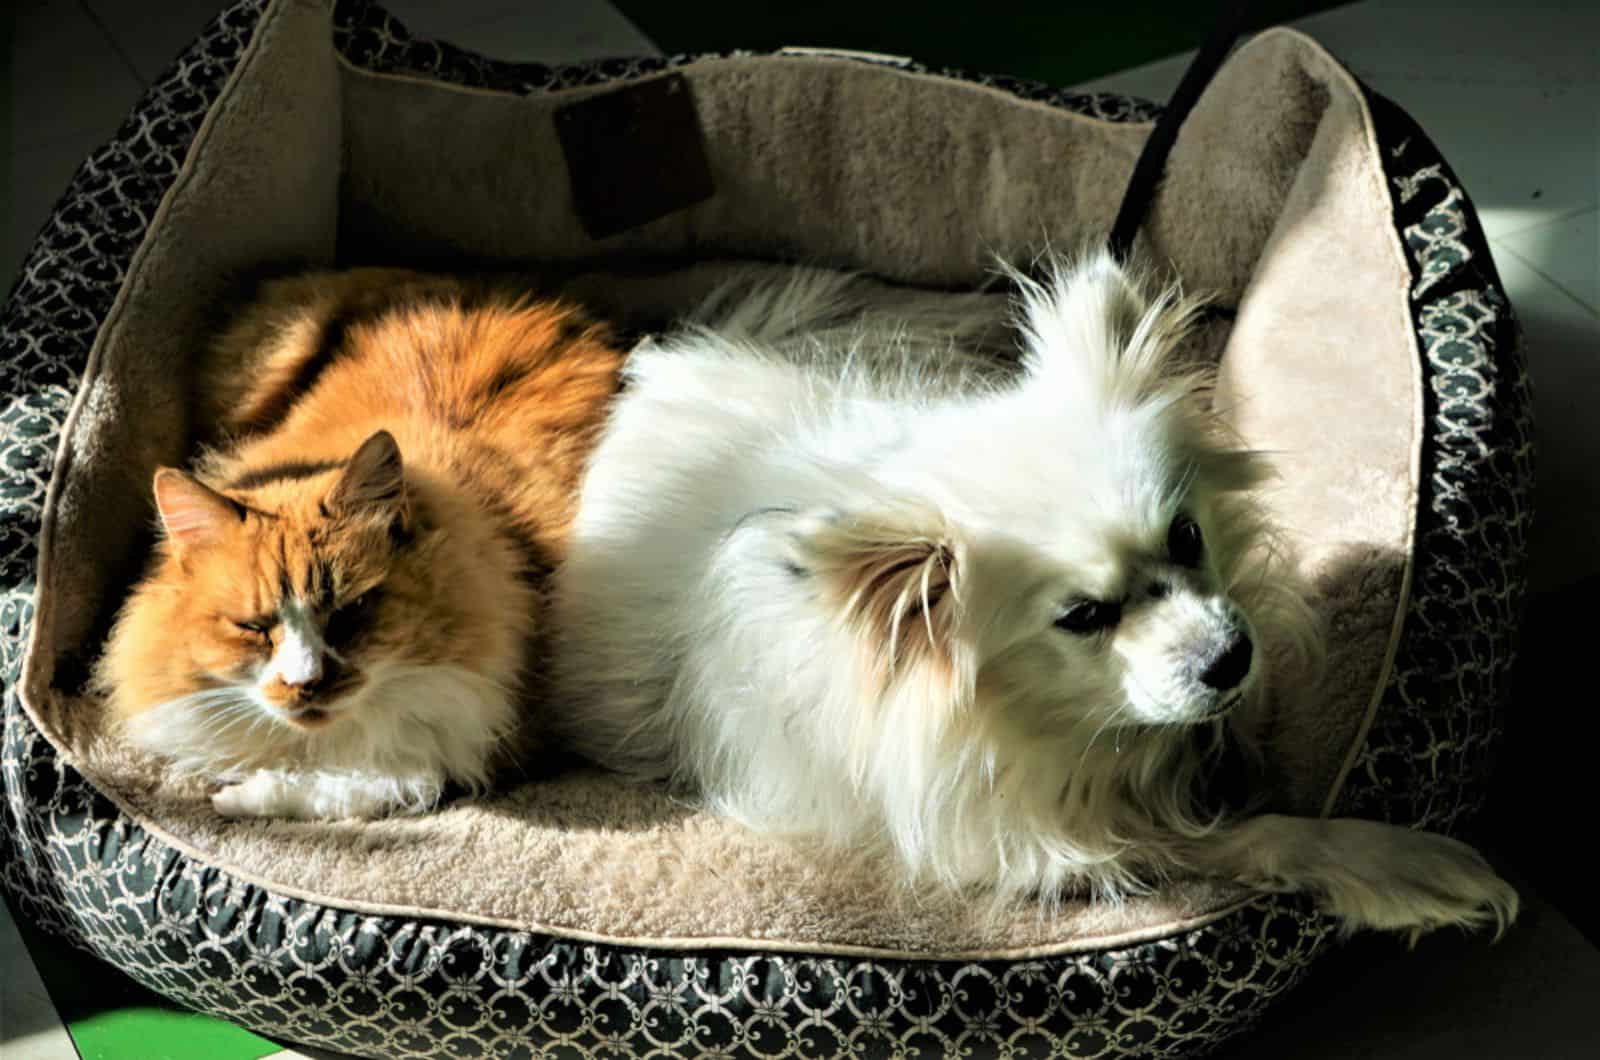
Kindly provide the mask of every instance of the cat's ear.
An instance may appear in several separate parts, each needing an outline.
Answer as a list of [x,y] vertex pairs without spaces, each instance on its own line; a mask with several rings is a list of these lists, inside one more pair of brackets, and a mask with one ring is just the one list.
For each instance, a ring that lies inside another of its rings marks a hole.
[[217,542],[243,521],[246,510],[234,501],[208,487],[190,475],[174,468],[159,468],[153,480],[154,497],[167,537],[181,552]]
[[324,503],[327,512],[334,517],[373,517],[403,526],[409,516],[402,460],[397,442],[388,431],[380,430],[367,439],[351,458]]

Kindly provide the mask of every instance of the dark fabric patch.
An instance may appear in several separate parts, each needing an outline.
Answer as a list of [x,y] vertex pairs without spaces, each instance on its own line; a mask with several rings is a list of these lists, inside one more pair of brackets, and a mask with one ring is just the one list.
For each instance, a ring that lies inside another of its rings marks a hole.
[[715,191],[702,133],[687,80],[675,73],[622,87],[558,108],[554,113],[556,129],[566,159],[576,213],[588,236],[597,240],[631,229],[710,198]]

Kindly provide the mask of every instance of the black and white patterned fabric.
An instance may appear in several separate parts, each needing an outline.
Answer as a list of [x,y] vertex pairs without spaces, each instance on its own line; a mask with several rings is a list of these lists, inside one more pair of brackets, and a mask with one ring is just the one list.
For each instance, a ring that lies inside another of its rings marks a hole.
[[[83,163],[27,258],[0,318],[0,676],[4,689],[0,774],[0,878],[21,915],[65,937],[175,1001],[255,1029],[321,1047],[375,1057],[1004,1055],[1075,1057],[1194,1057],[1251,1024],[1274,998],[1296,982],[1331,938],[1331,925],[1297,898],[1266,896],[1207,926],[1136,945],[1082,954],[1003,961],[925,961],[719,950],[684,952],[612,945],[462,923],[373,915],[282,895],[180,852],[127,817],[60,757],[24,714],[16,691],[30,625],[39,521],[61,430],[94,340],[142,238],[201,124],[247,45],[266,0],[244,0],[221,15],[142,100],[114,139]],[[1415,282],[1412,297],[1429,417],[1414,583],[1396,668],[1341,800],[1341,810],[1452,830],[1480,799],[1514,651],[1531,483],[1529,403],[1516,328],[1470,205],[1435,150],[1397,107],[1371,100]],[[335,40],[348,60],[373,69],[526,94],[624,78],[691,61],[689,55],[564,67],[497,63],[409,35],[379,8],[363,1],[340,3]],[[1148,121],[1158,108],[1122,97],[1080,95],[999,78],[974,79],[1016,95],[1111,121]]]
[[1392,102],[1369,92],[1369,101],[1412,274],[1411,307],[1423,363],[1425,420],[1421,488],[1411,595],[1392,675],[1338,805],[1338,811],[1451,833],[1480,808],[1492,770],[1514,664],[1524,596],[1528,532],[1531,524],[1534,451],[1531,398],[1518,327],[1497,275],[1483,230],[1457,179],[1417,125]]

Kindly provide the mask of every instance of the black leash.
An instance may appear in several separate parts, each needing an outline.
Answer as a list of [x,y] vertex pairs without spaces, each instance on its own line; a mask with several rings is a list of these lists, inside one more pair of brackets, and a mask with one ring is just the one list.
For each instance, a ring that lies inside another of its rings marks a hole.
[[1227,57],[1234,43],[1243,32],[1251,5],[1249,0],[1234,0],[1218,17],[1208,37],[1186,71],[1178,87],[1158,119],[1137,160],[1108,238],[1109,251],[1118,263],[1126,263],[1137,234],[1164,174],[1166,161],[1181,126],[1197,100]]

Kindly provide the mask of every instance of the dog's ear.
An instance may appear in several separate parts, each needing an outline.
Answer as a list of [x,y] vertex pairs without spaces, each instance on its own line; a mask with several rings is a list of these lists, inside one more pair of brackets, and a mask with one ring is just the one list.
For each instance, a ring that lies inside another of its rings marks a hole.
[[1042,281],[1031,281],[1023,288],[1023,323],[1029,342],[1029,366],[1036,372],[1050,370],[1056,358],[1080,359],[1085,352],[1121,351],[1149,308],[1149,300],[1135,281],[1107,254],[1095,254],[1073,264],[1053,262]]
[[967,551],[957,531],[935,513],[901,508],[854,512],[815,512],[798,515],[791,527],[792,556],[798,573],[815,584],[823,600],[860,642],[868,675],[881,691],[911,678],[949,683],[951,692],[964,699],[974,679],[971,661],[959,641],[959,620]]
[[1019,281],[1025,363],[1031,375],[1045,382],[1066,399],[1082,396],[1102,402],[1137,403],[1158,392],[1174,366],[1172,354],[1193,326],[1200,302],[1184,298],[1175,286],[1162,289],[1101,251],[1074,263],[1052,262],[1042,280],[1024,278]]

